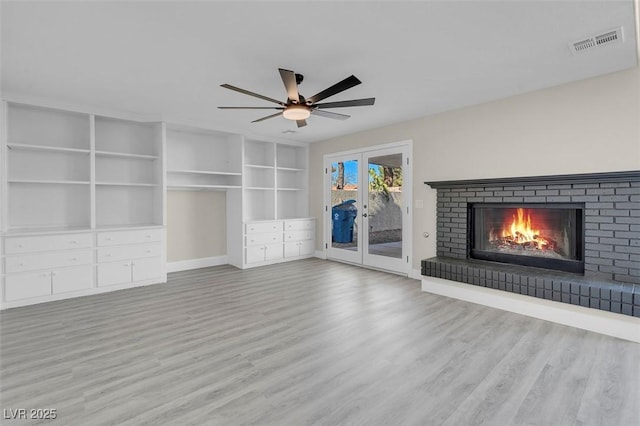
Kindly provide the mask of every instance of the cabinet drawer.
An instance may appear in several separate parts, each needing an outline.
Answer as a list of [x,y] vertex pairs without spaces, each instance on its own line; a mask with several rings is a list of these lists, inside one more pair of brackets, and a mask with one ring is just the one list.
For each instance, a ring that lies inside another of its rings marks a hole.
[[245,233],[248,234],[261,233],[278,232],[282,232],[283,228],[283,223],[280,221],[272,221],[274,222],[269,222],[247,223],[245,226]]
[[133,260],[133,272],[132,277],[133,281],[140,281],[158,278],[161,276],[162,266],[160,257],[155,258]]
[[42,296],[47,296],[51,294],[51,272],[32,272],[23,274],[7,275],[5,278],[5,301],[11,301]]
[[312,231],[310,230],[303,230],[299,231],[289,231],[285,232],[285,242],[294,241],[299,241],[308,240],[312,239]]
[[6,272],[10,273],[46,269],[50,269],[62,267],[82,265],[87,265],[91,264],[91,250],[83,250],[81,251],[70,251],[11,256],[6,256]]
[[284,231],[310,230],[315,228],[315,220],[311,219],[306,220],[290,220],[284,222]]
[[88,248],[92,246],[92,235],[89,233],[82,233],[78,234],[50,235],[39,236],[17,237],[7,237],[5,240],[5,250],[6,254],[17,254],[44,251],[48,251],[69,249]]
[[112,285],[130,283],[132,279],[132,269],[130,261],[124,261],[120,262],[106,263],[97,266],[97,285],[101,287]]
[[53,294],[63,293],[68,292],[88,289],[92,287],[92,282],[91,265],[77,267],[67,268],[52,271],[52,288]]
[[161,256],[161,243],[154,243],[150,244],[107,247],[99,248],[97,251],[97,261],[100,263],[105,262],[127,260],[142,258],[158,257]]
[[162,229],[149,229],[145,230],[120,231],[100,232],[97,235],[97,246],[112,246],[128,244],[135,244],[151,242],[157,242],[161,241]]
[[283,238],[282,233],[265,233],[263,234],[250,234],[245,237],[245,245],[247,246],[256,245],[260,245],[272,243],[276,243],[280,242],[281,244]]

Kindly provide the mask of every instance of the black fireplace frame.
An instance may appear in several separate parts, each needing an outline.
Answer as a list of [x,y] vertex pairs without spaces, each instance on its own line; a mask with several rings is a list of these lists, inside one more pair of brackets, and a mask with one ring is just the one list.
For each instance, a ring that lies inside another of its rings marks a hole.
[[[535,267],[550,270],[555,270],[580,274],[584,274],[585,266],[584,260],[585,256],[585,207],[584,203],[467,203],[467,242],[467,257],[471,259],[510,264]],[[475,227],[474,212],[475,208],[524,208],[547,209],[568,209],[576,211],[576,260],[544,258],[540,257],[514,255],[474,249],[476,231]]]

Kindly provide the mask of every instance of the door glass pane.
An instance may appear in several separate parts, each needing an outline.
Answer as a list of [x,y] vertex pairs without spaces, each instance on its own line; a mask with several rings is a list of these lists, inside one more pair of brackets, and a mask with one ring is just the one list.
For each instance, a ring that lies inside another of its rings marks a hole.
[[358,160],[345,160],[347,161],[331,162],[331,191],[332,225],[332,247],[346,250],[357,251],[358,247],[358,242],[357,235],[358,229],[357,225],[358,203]]
[[369,158],[368,165],[369,180],[368,185],[368,254],[397,258],[402,258],[402,225],[403,220],[402,207],[403,203],[402,196],[403,180],[402,153]]

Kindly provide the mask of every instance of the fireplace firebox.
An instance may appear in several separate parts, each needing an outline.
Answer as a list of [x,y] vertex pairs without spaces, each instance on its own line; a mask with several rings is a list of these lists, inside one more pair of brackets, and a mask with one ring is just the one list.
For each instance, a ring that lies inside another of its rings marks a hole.
[[584,244],[583,240],[584,230],[584,204],[508,204],[480,203],[468,205],[469,211],[468,217],[469,221],[470,257],[483,260],[537,267],[576,273],[584,273]]

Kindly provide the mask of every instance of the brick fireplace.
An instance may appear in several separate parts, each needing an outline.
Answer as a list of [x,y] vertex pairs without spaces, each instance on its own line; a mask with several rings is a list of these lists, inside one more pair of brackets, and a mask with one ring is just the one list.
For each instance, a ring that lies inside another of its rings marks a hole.
[[455,181],[425,182],[437,191],[437,257],[422,261],[422,275],[430,276],[618,313],[640,317],[640,171]]

